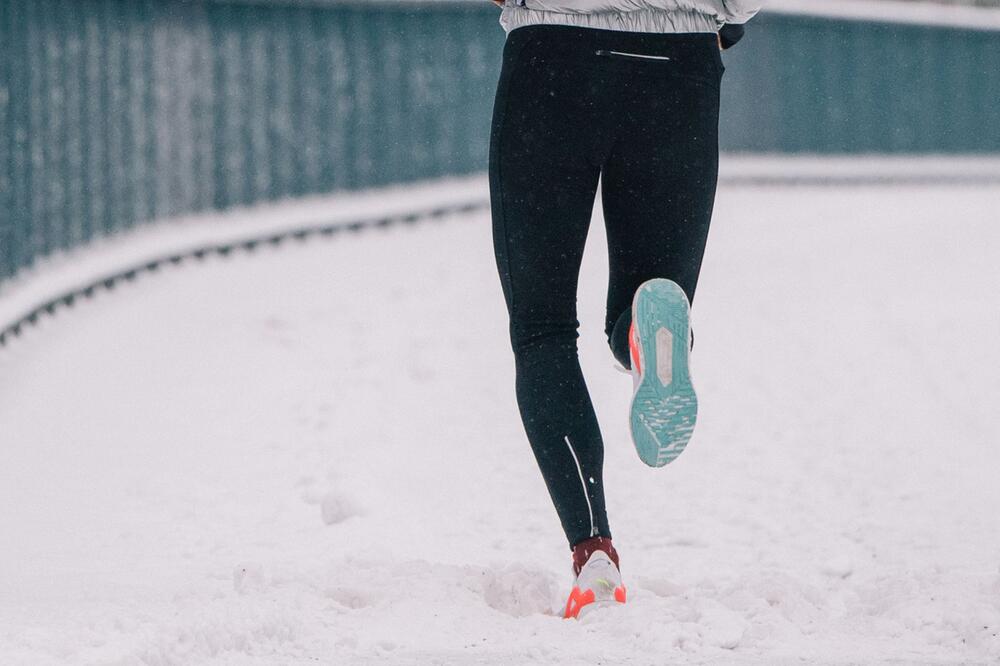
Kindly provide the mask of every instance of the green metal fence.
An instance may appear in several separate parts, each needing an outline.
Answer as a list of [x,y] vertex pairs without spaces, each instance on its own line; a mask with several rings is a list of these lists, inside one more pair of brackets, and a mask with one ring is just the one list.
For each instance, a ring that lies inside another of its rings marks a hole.
[[[328,3],[183,0],[0,0],[0,282],[48,254],[157,218],[307,194],[481,171],[486,167],[489,120],[503,37],[491,2]],[[756,18],[745,41],[727,57],[722,134],[724,150],[778,152],[1000,152],[1000,32],[864,22],[772,14]]]
[[436,5],[340,3],[333,6],[316,6],[159,0],[0,0],[0,281],[42,256],[154,218],[347,188],[358,188],[484,169],[492,96],[503,37],[493,10],[473,3],[441,3]]
[[726,56],[721,139],[724,150],[748,152],[878,153],[1000,153],[1000,30],[873,22],[764,13],[749,26],[746,39]]

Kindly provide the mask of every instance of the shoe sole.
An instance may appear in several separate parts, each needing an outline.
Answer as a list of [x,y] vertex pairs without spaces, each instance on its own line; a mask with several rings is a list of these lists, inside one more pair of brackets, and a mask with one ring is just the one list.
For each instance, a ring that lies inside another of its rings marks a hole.
[[582,620],[592,612],[601,610],[607,608],[624,605],[624,604],[613,599],[609,600],[602,600],[592,602],[583,606],[578,613],[575,619]]
[[630,427],[632,438],[640,459],[649,466],[660,467],[670,463],[682,453],[690,440],[697,418],[697,397],[690,378],[690,305],[684,292],[676,283],[665,279],[655,279],[643,283],[634,296],[632,313],[638,339],[641,372],[632,399],[630,413]]

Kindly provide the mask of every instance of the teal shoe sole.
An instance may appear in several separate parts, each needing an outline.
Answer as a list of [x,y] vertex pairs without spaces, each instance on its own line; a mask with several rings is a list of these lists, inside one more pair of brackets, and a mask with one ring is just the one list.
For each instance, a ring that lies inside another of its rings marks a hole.
[[690,378],[690,305],[684,292],[676,283],[665,279],[655,279],[643,283],[635,294],[632,312],[639,347],[641,372],[635,387],[630,412],[630,428],[633,441],[641,461],[653,467],[661,467],[671,462],[684,451],[694,430],[698,408],[697,397]]

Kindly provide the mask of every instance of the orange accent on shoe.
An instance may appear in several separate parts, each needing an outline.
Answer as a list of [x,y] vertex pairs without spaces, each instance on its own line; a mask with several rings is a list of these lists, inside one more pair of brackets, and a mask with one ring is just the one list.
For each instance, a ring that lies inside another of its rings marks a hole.
[[633,371],[641,374],[641,361],[638,342],[636,338],[635,324],[633,321],[630,325],[628,340]]
[[572,618],[576,619],[583,607],[595,601],[595,594],[593,590],[589,589],[585,591],[581,591],[579,587],[574,587],[567,601],[564,616],[567,619]]
[[[564,618],[568,619],[570,618],[577,619],[582,609],[586,606],[595,602],[595,594],[594,590],[590,589],[583,591],[578,587],[574,587],[568,599],[564,613]],[[614,598],[618,603],[625,604],[627,597],[627,592],[625,586],[620,586],[615,588],[614,593]]]

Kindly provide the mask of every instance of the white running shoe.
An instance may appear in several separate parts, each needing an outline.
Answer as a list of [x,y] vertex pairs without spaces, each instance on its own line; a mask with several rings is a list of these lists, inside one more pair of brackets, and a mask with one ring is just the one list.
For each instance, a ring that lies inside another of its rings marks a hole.
[[603,550],[595,550],[582,568],[574,583],[572,591],[567,601],[564,614],[564,618],[579,618],[581,611],[586,608],[591,609],[595,605],[609,605],[615,603],[626,603],[626,589],[622,582],[620,572],[608,555]]

